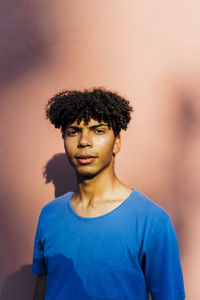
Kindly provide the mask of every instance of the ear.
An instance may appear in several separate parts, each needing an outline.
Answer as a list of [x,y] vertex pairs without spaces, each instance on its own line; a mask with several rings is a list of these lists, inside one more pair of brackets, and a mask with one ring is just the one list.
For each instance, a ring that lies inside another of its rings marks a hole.
[[115,141],[113,149],[113,153],[114,157],[120,150],[121,146],[121,138],[120,133],[115,139]]

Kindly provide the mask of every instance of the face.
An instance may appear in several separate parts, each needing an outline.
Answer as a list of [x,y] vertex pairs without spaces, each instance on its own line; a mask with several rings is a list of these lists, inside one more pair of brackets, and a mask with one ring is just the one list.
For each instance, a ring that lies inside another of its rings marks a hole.
[[84,120],[78,125],[76,121],[72,124],[66,127],[64,139],[64,145],[66,153],[70,163],[76,170],[80,175],[85,176],[94,176],[103,170],[107,168],[112,168],[114,160],[114,155],[119,152],[120,148],[120,136],[116,137],[115,138],[113,130],[108,128],[107,124],[104,122],[99,122],[93,119],[91,119],[88,125],[84,125]]

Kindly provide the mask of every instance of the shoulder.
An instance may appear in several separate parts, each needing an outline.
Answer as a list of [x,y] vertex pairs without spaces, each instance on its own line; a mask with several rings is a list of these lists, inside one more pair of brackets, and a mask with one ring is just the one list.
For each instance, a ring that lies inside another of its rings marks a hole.
[[160,206],[141,192],[135,189],[132,194],[131,197],[132,197],[132,201],[130,201],[132,208],[135,212],[137,215],[141,215],[142,216],[146,219],[151,219],[161,221],[161,220],[165,221],[169,220],[170,217],[168,213]]
[[157,226],[157,224],[163,225],[170,221],[170,215],[163,208],[148,197],[141,192],[135,189],[132,193],[131,196],[131,200],[133,201],[129,201],[129,209],[130,213],[132,216],[134,215],[136,219],[143,223],[143,225],[156,226]]
[[160,244],[165,245],[171,244],[176,245],[177,243],[177,238],[174,226],[170,216],[164,209],[139,191],[136,191],[135,196],[135,205],[137,213],[136,214],[136,218],[142,233],[144,248],[146,244],[149,248],[160,245]]
[[72,190],[68,192],[56,198],[55,198],[47,203],[41,210],[39,219],[41,220],[58,216],[62,214],[63,214],[64,211],[66,207],[67,202],[70,196],[73,192],[73,190]]

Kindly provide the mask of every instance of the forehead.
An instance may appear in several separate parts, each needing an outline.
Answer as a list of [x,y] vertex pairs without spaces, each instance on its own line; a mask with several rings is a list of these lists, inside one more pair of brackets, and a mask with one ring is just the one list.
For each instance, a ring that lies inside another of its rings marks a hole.
[[77,121],[77,120],[67,126],[73,126],[86,127],[90,127],[96,125],[101,125],[99,124],[103,125],[108,126],[106,122],[102,121],[100,122],[91,118],[86,126],[84,123],[86,121],[82,120],[81,121],[79,125]]

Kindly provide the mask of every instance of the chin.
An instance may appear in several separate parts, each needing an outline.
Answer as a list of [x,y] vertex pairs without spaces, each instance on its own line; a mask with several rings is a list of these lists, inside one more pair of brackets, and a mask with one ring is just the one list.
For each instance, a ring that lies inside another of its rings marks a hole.
[[79,173],[78,174],[78,182],[80,182],[86,180],[90,180],[94,178],[97,174],[85,173],[87,174]]
[[94,170],[85,170],[81,169],[83,170],[76,170],[77,174],[80,179],[82,178],[83,179],[91,179],[95,177],[100,171],[101,170],[96,171]]

